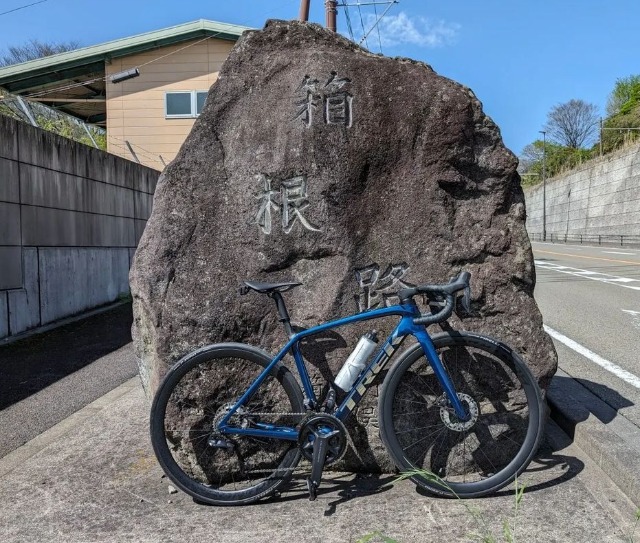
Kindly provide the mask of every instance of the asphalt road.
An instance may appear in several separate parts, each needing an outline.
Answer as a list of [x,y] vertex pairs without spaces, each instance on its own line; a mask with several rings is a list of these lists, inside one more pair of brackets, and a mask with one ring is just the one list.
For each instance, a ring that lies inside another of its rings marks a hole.
[[547,332],[553,337],[559,357],[559,366],[636,425],[640,427],[640,319],[640,249],[613,247],[597,247],[544,243],[533,244],[537,278],[535,297],[542,313]]
[[123,304],[109,310],[14,343],[0,346],[0,458],[105,394],[137,374],[137,369],[131,343],[131,333],[132,313],[130,304]]

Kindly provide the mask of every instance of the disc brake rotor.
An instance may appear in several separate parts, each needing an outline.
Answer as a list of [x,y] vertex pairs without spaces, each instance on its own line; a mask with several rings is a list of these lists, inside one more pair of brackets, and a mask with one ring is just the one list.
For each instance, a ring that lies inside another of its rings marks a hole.
[[478,406],[475,400],[470,396],[464,393],[458,393],[457,395],[463,406],[465,406],[470,415],[469,421],[461,421],[456,415],[452,407],[448,406],[444,406],[440,407],[440,418],[448,429],[459,432],[470,430],[469,429],[474,425],[478,418],[479,412]]

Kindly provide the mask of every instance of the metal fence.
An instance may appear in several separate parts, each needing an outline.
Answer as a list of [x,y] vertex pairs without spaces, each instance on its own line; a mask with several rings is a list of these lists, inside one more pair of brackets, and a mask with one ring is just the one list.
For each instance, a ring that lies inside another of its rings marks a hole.
[[575,244],[598,245],[616,246],[625,247],[640,247],[640,235],[595,234],[568,234],[546,233],[546,241],[542,233],[529,233],[530,241],[545,241],[553,243],[570,243]]
[[106,151],[106,131],[102,128],[95,125],[88,124],[77,118],[66,114],[39,103],[28,100],[20,96],[12,94],[0,88],[0,115],[8,116],[81,143],[101,149]]

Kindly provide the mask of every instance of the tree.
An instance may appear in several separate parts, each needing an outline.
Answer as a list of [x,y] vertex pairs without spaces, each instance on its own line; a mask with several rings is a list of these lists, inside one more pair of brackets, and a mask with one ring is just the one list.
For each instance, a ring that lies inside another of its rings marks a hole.
[[23,45],[17,46],[10,46],[7,54],[0,56],[0,67],[3,67],[32,60],[39,58],[48,56],[77,49],[81,45],[74,41],[59,43],[43,43],[36,39],[33,39]]
[[611,117],[618,114],[627,102],[640,93],[640,75],[630,75],[629,77],[617,79],[613,90],[608,98],[606,109],[607,116]]
[[570,169],[575,167],[591,157],[591,151],[584,149],[573,149],[547,140],[545,145],[543,140],[537,140],[532,143],[525,146],[520,156],[520,162],[518,170],[522,177],[522,185],[533,185],[542,181],[543,175],[543,161],[545,162],[546,176],[552,177]]
[[537,140],[532,143],[525,146],[519,158],[518,172],[526,174],[531,173],[537,173],[538,166],[542,163],[544,152],[543,140]]
[[568,102],[554,106],[549,113],[545,129],[550,139],[556,143],[570,149],[581,149],[592,143],[597,132],[598,116],[598,109],[596,105],[580,100],[573,99]]

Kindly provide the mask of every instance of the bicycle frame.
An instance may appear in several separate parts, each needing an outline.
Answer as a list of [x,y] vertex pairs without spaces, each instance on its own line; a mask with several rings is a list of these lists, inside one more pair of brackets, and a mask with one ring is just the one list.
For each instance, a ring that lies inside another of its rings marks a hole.
[[420,344],[457,417],[462,421],[467,420],[469,416],[462,405],[448,375],[439,358],[425,326],[414,324],[413,319],[420,316],[419,308],[413,303],[392,306],[361,313],[326,323],[294,334],[278,354],[261,373],[221,421],[218,428],[222,433],[298,441],[298,431],[292,427],[258,423],[256,427],[244,428],[226,425],[234,414],[256,391],[273,368],[290,350],[293,355],[306,398],[316,404],[317,400],[300,348],[299,342],[308,337],[353,323],[393,316],[400,316],[400,322],[378,350],[372,361],[365,369],[353,385],[333,415],[342,421],[346,419],[359,402],[378,374],[401,345],[408,335],[414,336]]

